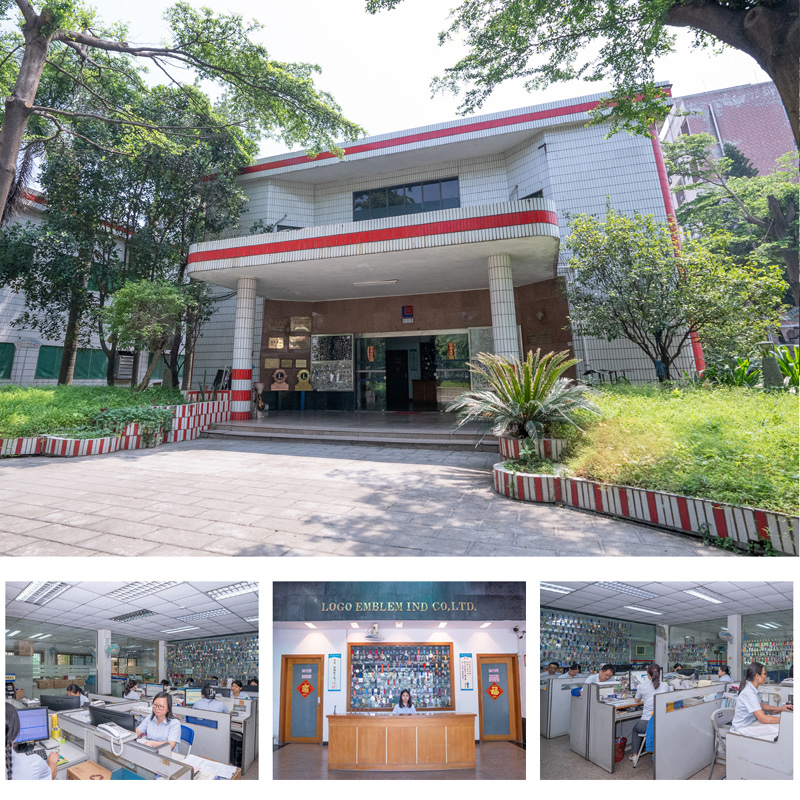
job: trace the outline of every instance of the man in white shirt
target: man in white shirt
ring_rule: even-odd
[[[579,664],[575,662],[572,662],[569,667],[567,672],[566,672],[561,675],[557,677],[560,679],[573,679],[577,677],[580,672],[581,668]]]
[[[615,670],[614,665],[607,664],[602,665],[598,673],[590,676],[586,679],[585,684],[604,683],[612,679],[615,674]]]
[[[550,662],[548,665],[547,670],[541,673],[539,677],[554,677],[558,675],[559,664],[556,662]]]

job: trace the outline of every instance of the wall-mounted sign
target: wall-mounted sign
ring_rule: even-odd
[[[447,347],[448,359],[453,361],[456,357],[456,343],[452,341],[447,343]]]
[[[310,337],[307,335],[289,335],[289,350],[310,350]]]
[[[475,604],[470,601],[435,601],[429,605],[427,602],[401,601],[373,602],[344,602],[322,602],[321,607],[322,612],[370,611],[375,612],[393,611],[398,612],[408,612],[427,611],[430,607],[431,611],[477,611]]]
[[[294,332],[309,333],[311,332],[311,317],[300,316],[290,317],[290,331]]]
[[[474,689],[473,661],[471,653],[459,653],[460,663],[460,687],[462,691],[470,691]]]
[[[264,369],[272,369],[280,367],[280,359],[276,358],[264,358]]]
[[[273,372],[272,376],[273,378],[273,382],[271,386],[271,391],[288,391],[289,387],[286,382],[287,374],[284,368],[279,368]]]
[[[309,381],[310,377],[310,371],[306,368],[298,370],[297,377],[297,382],[295,388],[296,391],[311,391],[312,387]]]
[[[368,362],[374,362],[375,360],[375,347],[373,346],[368,346],[367,349],[367,358]]]
[[[328,691],[341,691],[341,670],[342,658],[341,654],[328,654]]]
[[[273,350],[284,350],[284,337],[268,337],[268,349]]]
[[[402,320],[403,324],[414,324],[414,311],[412,305],[406,305],[402,307]]]
[[[294,367],[293,361],[292,359],[280,359],[280,364],[278,365],[282,368],[287,369]]]

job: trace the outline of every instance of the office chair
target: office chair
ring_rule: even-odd
[[[633,764],[633,768],[635,769],[640,758],[647,752],[646,745],[648,733],[652,735],[652,726],[654,726],[654,714],[648,722],[648,729],[643,733],[636,733],[640,738],[639,750],[631,757]]]
[[[191,748],[193,743],[194,733],[193,729],[185,725],[181,725],[181,741],[179,741],[176,747],[177,752],[183,755],[189,755],[191,752]]]
[[[718,758],[725,764],[726,750],[726,737],[731,728],[731,724],[735,713],[735,707],[725,708],[715,709],[712,713],[710,718],[714,733],[714,752],[708,777],[709,781],[712,777],[713,769]]]

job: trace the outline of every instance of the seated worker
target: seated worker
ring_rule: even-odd
[[[726,665],[727,666],[720,666],[718,669],[718,681],[721,682],[732,683],[733,679],[730,674],[730,667]]]
[[[76,684],[70,684],[66,690],[67,696],[80,697],[80,707],[90,703],[90,701],[88,697],[80,686]]]
[[[778,716],[771,715],[793,710],[793,706],[789,704],[778,707],[774,707],[760,701],[757,689],[767,681],[767,674],[766,667],[757,661],[748,665],[745,676],[740,685],[740,691],[736,701],[735,712],[731,726],[731,732],[739,733],[756,722],[767,724],[777,724],[781,721]]]
[[[581,665],[573,661],[569,666],[568,671],[559,676],[558,675],[559,679],[570,679],[574,678],[579,674],[581,670]]]
[[[233,680],[231,683],[231,694],[233,699],[249,699],[249,695],[245,692],[242,691],[243,685],[240,680]]]
[[[599,672],[595,675],[591,675],[586,679],[585,684],[604,683],[609,681],[615,676],[615,670],[614,665],[606,664],[601,666]]]
[[[258,687],[258,680],[256,677],[252,677],[248,680],[247,685],[249,686],[253,686]]]
[[[170,681],[166,679],[165,679],[160,682],[162,687],[162,691],[167,692],[171,687]]]
[[[560,665],[556,662],[550,662],[548,665],[547,670],[541,673],[539,677],[551,677],[559,674]]]
[[[652,663],[647,666],[646,670],[649,680],[642,680],[637,689],[635,698],[644,700],[642,715],[633,728],[633,733],[640,737],[644,737],[647,730],[648,723],[654,712],[654,695],[671,691],[671,687],[661,680],[661,668],[657,663]],[[637,742],[629,758],[635,762],[639,748]]]
[[[215,711],[219,712],[228,713],[228,708],[220,701],[215,699],[215,692],[211,685],[207,683],[202,687],[201,692],[202,699],[196,702],[193,706],[194,709],[202,709]]]
[[[140,700],[142,696],[141,692],[138,691],[138,681],[131,679],[127,683],[124,692],[124,699],[131,700]]]
[[[59,755],[57,750],[50,751],[46,761],[34,753],[23,753],[18,751],[14,741],[20,733],[20,724],[17,710],[13,705],[6,703],[5,717],[6,753],[6,780],[55,780]]]
[[[165,742],[169,742],[173,751],[181,739],[181,726],[179,720],[172,714],[172,696],[165,692],[160,692],[153,698],[152,713],[144,718],[137,727],[140,737],[145,739],[144,744],[155,747]]]
[[[394,706],[393,713],[394,715],[409,714],[415,714],[416,712],[412,702],[410,692],[407,690],[402,690],[399,703]]]

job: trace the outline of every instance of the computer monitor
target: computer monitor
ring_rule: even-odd
[[[244,692],[250,695],[258,695],[259,689],[258,685],[247,685],[243,688],[243,692]]]
[[[42,705],[51,711],[63,711],[76,709],[80,708],[80,704],[81,698],[67,695],[61,696],[53,696],[43,695],[39,698]]]
[[[160,683],[156,684],[148,683],[146,685],[146,697],[152,698],[163,691],[163,687]]]
[[[131,715],[125,712],[115,711],[105,708],[98,708],[93,706],[89,706],[90,721],[93,726],[96,726],[107,723],[112,723],[132,732],[136,732],[136,725],[135,718]]]
[[[20,724],[20,731],[15,740],[13,744],[47,740],[50,736],[48,724],[48,712],[47,708],[39,707],[41,708],[19,709],[17,712]]]
[[[231,690],[228,688],[223,688],[215,688],[215,694],[223,697],[230,698],[231,696]]]
[[[199,688],[187,688],[185,691],[185,704],[188,706],[192,706],[201,699],[202,695],[202,690]]]
[[[647,679],[647,674],[646,670],[635,670],[630,673],[631,678],[630,681],[630,688],[632,689],[636,688],[643,682]]]
[[[692,668],[682,668],[674,671],[681,675],[688,677],[692,676],[696,674],[696,669]]]

